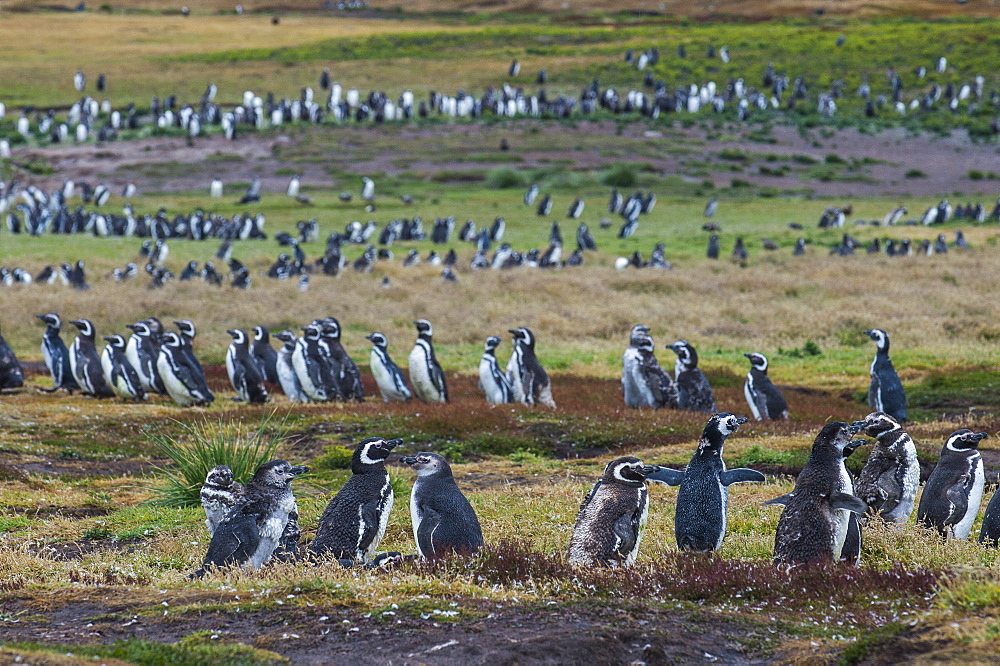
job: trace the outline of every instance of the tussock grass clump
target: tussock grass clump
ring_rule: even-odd
[[[171,460],[172,464],[158,469],[164,477],[161,483],[153,487],[152,503],[160,506],[179,507],[197,506],[199,502],[199,491],[209,471],[217,465],[224,464],[231,468],[235,479],[243,483],[249,480],[258,467],[274,458],[278,445],[287,430],[284,421],[272,423],[273,414],[262,419],[255,428],[239,420],[211,422],[207,420],[191,425],[180,423],[186,434],[183,440],[159,433],[150,437],[160,453]]]
[[[525,179],[522,174],[515,170],[507,168],[498,168],[489,171],[486,177],[486,186],[492,189],[509,189],[523,187],[525,184]]]

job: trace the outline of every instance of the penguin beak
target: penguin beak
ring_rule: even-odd
[[[749,421],[747,417],[737,417],[736,421],[738,425],[742,425]]]
[[[368,341],[373,341],[373,334],[371,334],[366,336],[365,335],[365,339],[370,340]]]
[[[652,474],[660,469],[660,467],[655,465],[646,465],[642,467],[642,474],[644,477],[648,476]]]
[[[417,458],[412,456],[404,456],[398,460],[403,464],[411,466],[417,463]]]
[[[79,328],[81,328],[83,323],[79,320],[71,320],[69,323]]]
[[[102,339],[108,342],[112,342],[114,339],[114,337],[112,336],[106,336]]]
[[[848,431],[852,436],[857,433],[862,431],[865,426],[865,421],[857,421],[848,426]]]
[[[234,330],[227,330],[227,332],[231,337],[236,338],[237,336],[237,332]]]
[[[865,330],[861,332],[865,335],[869,337],[872,337],[872,330]]]
[[[989,437],[987,433],[975,433],[967,438],[975,442],[978,442]]]
[[[36,314],[36,318],[37,318],[45,322],[47,322],[46,315],[40,314]]]
[[[743,354],[746,358],[751,359],[752,359],[752,353],[745,353]]]
[[[288,473],[295,477],[309,472],[309,468],[305,466],[294,466],[289,469]]]
[[[401,444],[402,444],[403,440],[398,438],[396,439],[386,440],[383,445],[383,448],[386,448],[390,450]]]

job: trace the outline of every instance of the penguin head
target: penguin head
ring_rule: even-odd
[[[413,322],[417,330],[419,336],[431,338],[433,334],[432,324],[426,319],[418,319]]]
[[[748,358],[751,364],[752,368],[762,372],[766,372],[768,367],[768,359],[762,354],[754,352],[756,353],[745,353],[744,356]]]
[[[694,347],[685,340],[681,339],[666,347],[676,353],[679,361],[688,369],[696,368],[698,363],[698,356]]]
[[[341,335],[341,331],[339,322],[336,318],[328,317],[321,321],[322,331],[323,336],[333,339],[339,339]]]
[[[163,335],[162,344],[165,346],[173,348],[181,348],[181,339],[178,334],[172,331],[168,331]]]
[[[374,332],[365,337],[369,340],[376,346],[384,349],[387,348],[387,339],[384,334],[378,332]]]
[[[290,346],[294,344],[296,340],[296,336],[294,332],[290,330],[286,329],[275,335],[275,338]]]
[[[208,472],[204,485],[215,488],[226,489],[232,485],[234,480],[232,471],[230,467],[226,465],[217,465]]]
[[[488,336],[485,342],[485,352],[494,352],[501,343],[502,341],[500,337],[496,336]]]
[[[234,344],[239,345],[243,345],[247,343],[247,337],[245,332],[239,329],[233,329],[231,330],[227,330],[227,333],[233,338]]]
[[[644,483],[648,472],[640,459],[633,456],[624,456],[615,459],[609,462],[606,467],[602,478],[602,482],[632,485],[640,485]]]
[[[283,460],[273,460],[259,467],[253,477],[251,484],[259,487],[261,486],[273,488],[285,489],[289,487],[292,480],[296,477],[309,471],[307,467],[299,466],[292,466],[287,462]]]
[[[151,333],[149,326],[144,322],[141,321],[134,324],[127,324],[126,327],[131,330],[137,335],[141,337],[149,336]]]
[[[80,319],[78,320],[71,320],[69,323],[80,329],[80,334],[86,337],[94,337],[94,328],[91,322],[87,319]]]
[[[951,434],[946,441],[942,454],[947,451],[959,453],[965,453],[977,449],[980,441],[988,436],[986,433],[976,433],[968,429],[960,429]]]
[[[301,329],[304,333],[303,337],[309,340],[317,340],[320,338],[320,334],[321,330],[319,326],[314,324],[309,324]]]
[[[648,334],[640,332],[634,332],[630,340],[630,344],[640,350],[653,353],[654,349],[653,339]]]
[[[192,339],[196,337],[196,331],[195,326],[191,320],[184,319],[173,322],[177,327],[181,334]]]
[[[738,417],[730,413],[721,412],[712,416],[706,425],[703,436],[707,436],[710,432],[716,432],[720,434],[724,437],[737,432],[740,426],[749,420],[745,417]]]
[[[105,336],[103,339],[108,342],[110,347],[113,347],[119,349],[124,350],[126,345],[125,340],[121,335],[112,335],[110,336]]]
[[[61,328],[61,319],[58,314],[52,313],[45,314],[37,314],[36,317],[45,323],[49,327],[56,329]]]
[[[643,324],[636,324],[631,328],[630,337],[636,337],[637,334],[643,334],[648,335],[650,332],[650,328]]]
[[[438,475],[450,477],[452,476],[450,465],[444,457],[436,453],[424,452],[419,452],[416,456],[400,458],[400,462],[409,466],[417,473],[418,477],[425,477],[433,475]]]
[[[155,338],[162,336],[164,328],[159,319],[155,317],[150,317],[144,320],[144,322],[148,327],[151,335]]]
[[[382,464],[394,448],[403,442],[401,439],[394,439],[388,440],[378,437],[371,437],[361,441],[355,450],[352,459],[352,470],[356,473],[363,472],[367,466]]]
[[[884,330],[878,329],[863,330],[863,333],[872,339],[876,344],[878,350],[888,352],[890,343],[888,335]]]
[[[258,342],[269,343],[269,333],[267,329],[263,326],[256,326],[252,329],[254,334],[254,340]]]
[[[860,447],[871,443],[867,440],[859,439],[854,439],[847,444],[842,451],[842,458],[846,460],[849,457]]]
[[[854,422],[853,426],[859,428],[859,431],[869,436],[878,438],[881,435],[901,429],[901,426],[898,421],[888,414],[884,412],[873,412],[866,416],[864,420]]]
[[[510,330],[509,331],[513,336],[515,343],[522,345],[530,349],[534,349],[535,341],[533,334],[528,328],[524,327]]]
[[[816,438],[813,445],[813,453],[826,449],[831,448],[835,450],[838,456],[842,456],[845,449],[851,444],[853,435],[860,431],[860,427],[853,425],[849,425],[844,422],[830,422],[821,431]]]

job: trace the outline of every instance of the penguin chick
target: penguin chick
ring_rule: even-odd
[[[861,433],[875,438],[876,442],[859,476],[855,494],[867,503],[870,512],[894,523],[906,523],[913,511],[920,480],[920,467],[914,442],[895,419],[883,412],[872,412],[862,421],[855,422],[854,426],[861,426]]]
[[[214,534],[218,525],[222,522],[228,513],[235,505],[244,492],[243,486],[234,479],[232,469],[226,465],[217,465],[208,473],[205,481],[200,491],[200,502],[206,514],[206,526],[210,536]]]

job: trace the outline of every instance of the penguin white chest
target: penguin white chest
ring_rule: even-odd
[[[983,462],[981,457],[977,455],[970,463],[969,473],[972,479],[972,486],[969,492],[966,513],[954,527],[954,535],[956,539],[964,540],[968,538],[970,532],[981,504],[984,488],[985,479]]]
[[[430,369],[430,357],[423,347],[424,346],[417,344],[408,356],[410,377],[415,393],[422,399],[426,401],[436,401],[440,399],[440,395],[431,378]]]
[[[429,554],[422,552],[418,535],[422,516],[417,500],[418,490],[421,482],[418,476],[411,493],[410,504],[410,512],[414,538],[418,552],[421,557],[426,558],[434,553]]]

